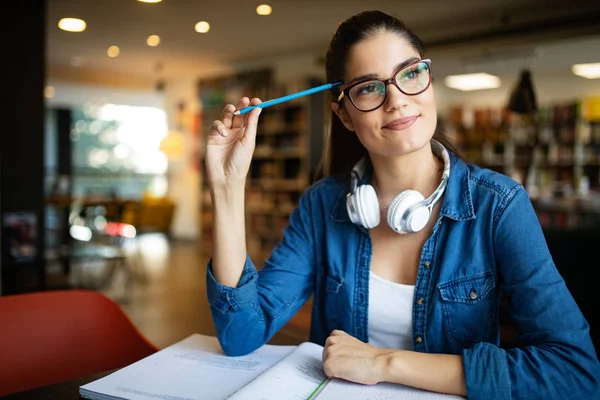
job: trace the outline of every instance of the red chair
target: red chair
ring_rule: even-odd
[[[0,396],[61,382],[96,373],[126,366],[152,354],[159,350],[142,335],[116,303],[98,292],[74,290],[72,291],[52,291],[0,297]]]

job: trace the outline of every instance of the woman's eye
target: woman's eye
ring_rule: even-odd
[[[404,81],[414,79],[418,76],[420,72],[417,68],[407,71],[401,75],[401,81]]]
[[[421,73],[426,72],[427,68],[420,65],[417,66],[412,68],[405,72],[401,74],[400,81],[409,81],[409,80],[418,78]]]
[[[378,91],[378,85],[371,83],[372,84],[367,84],[359,87],[356,94],[363,95],[375,93]]]

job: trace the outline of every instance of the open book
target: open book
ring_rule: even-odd
[[[397,384],[380,383],[372,386],[356,384],[336,379],[327,379],[322,368],[322,346],[307,342],[297,346],[283,346],[265,345],[248,355],[239,357],[229,357],[223,353],[216,338],[198,334],[194,334],[185,339],[141,360],[100,379],[80,387],[80,396],[94,400],[132,399],[195,400],[298,400],[315,399],[324,400],[341,399],[345,400],[372,399],[382,400],[405,399],[438,400],[463,399],[459,397],[418,390]]]

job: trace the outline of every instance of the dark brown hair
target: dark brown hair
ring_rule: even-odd
[[[348,59],[352,49],[355,45],[376,33],[383,32],[394,32],[408,41],[422,58],[425,51],[422,41],[401,20],[380,11],[365,11],[351,17],[339,25],[331,40],[326,56],[326,70],[327,82],[332,82],[344,79]],[[346,176],[359,159],[367,154],[367,150],[358,139],[357,135],[346,128],[335,113],[331,111],[330,127],[326,142],[326,147],[317,174],[317,179],[327,175]],[[455,148],[443,133],[439,120],[434,137],[449,151],[460,157]],[[339,87],[334,87],[330,93],[332,101],[338,97],[340,93]]]

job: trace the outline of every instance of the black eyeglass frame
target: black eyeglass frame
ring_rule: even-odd
[[[356,109],[362,112],[368,112],[376,110],[384,104],[387,100],[389,91],[388,88],[389,84],[393,84],[401,92],[406,95],[411,96],[419,95],[427,90],[431,84],[432,80],[431,59],[419,59],[399,69],[388,79],[366,79],[354,83],[342,90],[337,100],[339,104],[343,98],[347,97]],[[369,81],[379,81],[383,83],[385,88],[385,95],[380,105],[368,110],[362,110],[357,106],[349,95],[349,91],[354,87]],[[396,80],[398,74],[405,69],[421,62],[424,62],[428,67],[428,71],[429,79],[427,84],[424,89],[416,93],[407,93],[401,89]]]

